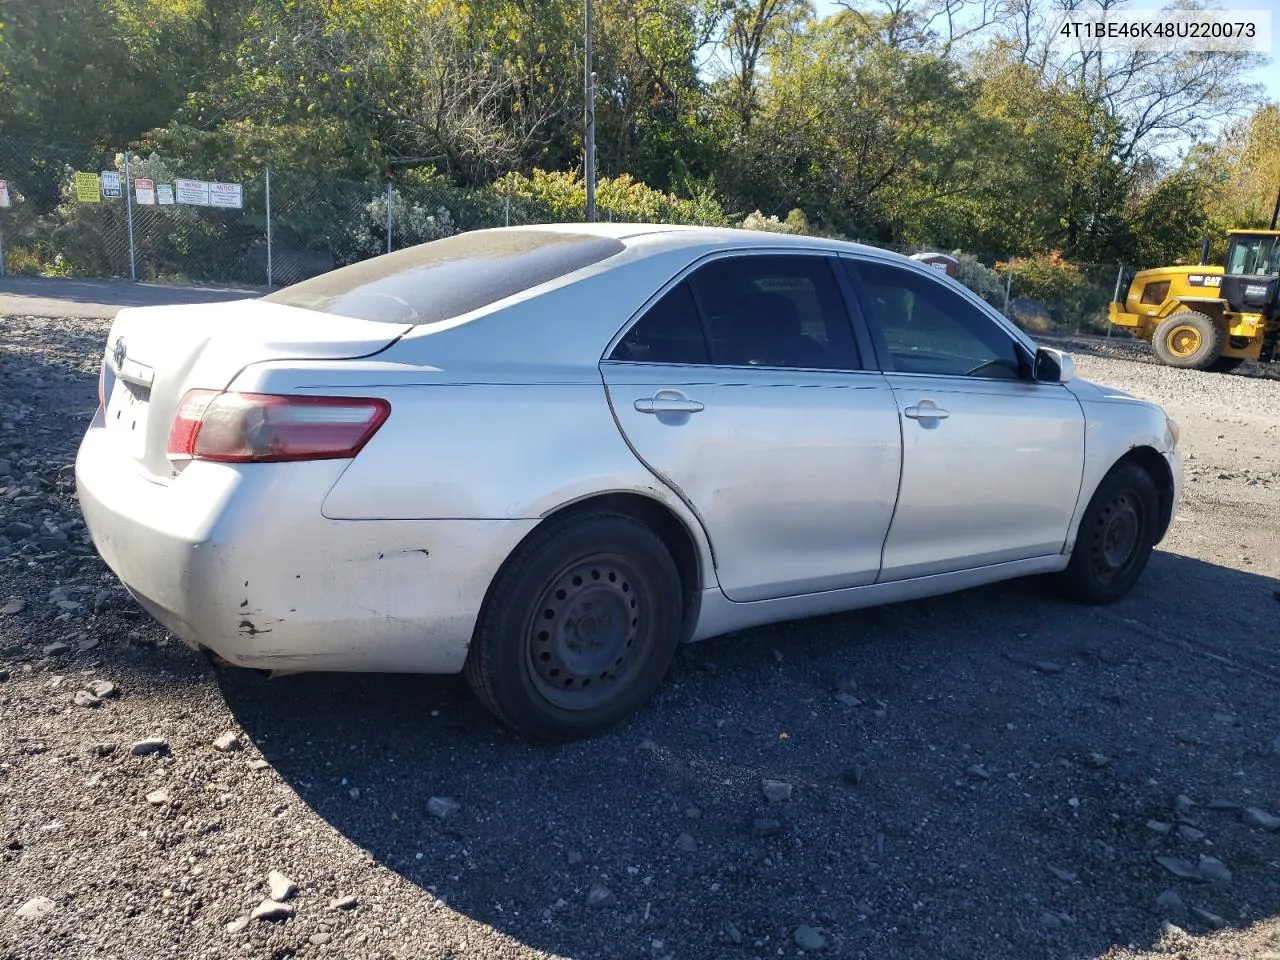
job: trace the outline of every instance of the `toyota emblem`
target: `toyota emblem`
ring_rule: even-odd
[[[118,338],[113,349],[112,358],[117,371],[121,368],[126,358],[127,354],[126,344],[124,338]]]

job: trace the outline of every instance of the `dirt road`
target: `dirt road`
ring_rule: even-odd
[[[1008,584],[930,601],[761,629],[685,648],[660,696],[632,722],[592,741],[550,748],[520,743],[482,712],[459,678],[301,676],[272,679],[239,670],[216,672],[134,608],[86,544],[70,473],[77,440],[91,414],[104,326],[95,321],[0,318],[0,887],[0,958],[296,957],[493,958],[1048,957],[1280,957],[1280,380],[1180,372],[1114,356],[1078,354],[1080,374],[1163,402],[1182,425],[1188,485],[1171,532],[1133,596],[1106,610],[1062,604],[1034,582]],[[248,918],[268,894],[270,870],[298,886],[287,921]],[[764,779],[790,784],[790,799],[767,801]],[[101,699],[76,695],[96,679]]]

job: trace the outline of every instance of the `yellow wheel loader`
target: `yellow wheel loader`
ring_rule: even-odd
[[[1248,359],[1269,362],[1280,358],[1280,230],[1228,230],[1229,245],[1224,266],[1174,266],[1138,271],[1123,294],[1119,285],[1107,316],[1111,324],[1131,330],[1137,336],[1150,342],[1159,361],[1171,366],[1204,370],[1228,371]]]

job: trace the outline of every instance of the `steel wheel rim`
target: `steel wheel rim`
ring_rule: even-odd
[[[1183,358],[1191,356],[1200,348],[1202,340],[1199,331],[1189,325],[1181,325],[1171,330],[1167,338],[1167,342],[1170,352],[1179,357]]]
[[[527,672],[534,687],[549,703],[566,710],[594,709],[619,695],[642,669],[652,645],[650,599],[646,581],[632,562],[617,554],[595,554],[569,564],[551,580],[534,607],[525,638]]]
[[[1142,532],[1145,528],[1145,512],[1142,500],[1130,491],[1124,491],[1112,498],[1102,512],[1096,525],[1092,553],[1094,574],[1101,583],[1109,583],[1119,579],[1131,569],[1139,550]]]

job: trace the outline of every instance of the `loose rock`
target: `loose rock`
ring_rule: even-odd
[[[779,803],[790,800],[793,792],[792,784],[782,781],[767,779],[762,781],[762,791],[767,803]]]
[[[5,616],[14,615],[21,613],[25,610],[26,604],[24,600],[16,598],[10,600],[2,607],[0,607],[0,614]]]
[[[220,752],[231,752],[239,750],[243,747],[236,735],[232,732],[225,732],[216,739],[213,743],[214,748]]]
[[[43,649],[44,656],[49,657],[53,657],[60,656],[70,651],[71,647],[68,643],[59,641],[46,645]]]
[[[1197,907],[1192,907],[1191,911],[1195,916],[1215,929],[1224,929],[1227,925],[1227,921],[1223,918],[1207,910]]]
[[[1054,876],[1063,881],[1068,883],[1075,882],[1077,878],[1076,872],[1055,866],[1050,865],[1048,869]]]
[[[270,764],[265,759],[259,758],[254,758],[248,762],[249,768],[254,771],[261,771],[269,768]]]
[[[1156,857],[1156,861],[1167,870],[1182,879],[1197,880],[1202,879],[1202,875],[1195,865],[1183,858],[1161,856]]]
[[[1064,667],[1056,662],[1045,660],[1035,662],[1035,668],[1040,672],[1048,674],[1059,674],[1063,672]]]
[[[118,695],[119,691],[116,685],[110,681],[104,680],[95,680],[87,684],[85,689],[100,700],[114,697]]]
[[[986,770],[982,764],[973,764],[968,767],[966,772],[972,776],[984,780],[990,780],[991,776],[990,772]]]
[[[284,921],[295,916],[296,911],[293,905],[266,899],[254,908],[250,915],[251,919],[256,919],[271,922]]]
[[[26,920],[39,919],[46,916],[55,910],[57,904],[52,899],[42,896],[38,896],[25,902],[16,912],[17,917]]]
[[[73,697],[73,703],[78,706],[88,708],[93,708],[97,707],[101,704],[101,700],[97,696],[86,690],[80,690],[75,693]]]
[[[322,931],[311,935],[309,939],[311,944],[319,946],[329,943],[332,935],[326,931]]]
[[[1046,930],[1055,931],[1060,930],[1063,925],[1062,920],[1055,914],[1049,911],[1045,911],[1040,914],[1039,922]]]
[[[162,789],[158,789],[148,793],[146,796],[146,801],[154,806],[161,806],[170,802],[170,797],[166,790]]]
[[[271,870],[268,875],[269,892],[271,900],[282,903],[289,900],[298,893],[298,887],[294,882],[279,871]]]
[[[681,832],[676,839],[675,845],[678,849],[684,852],[695,852],[698,846],[697,841],[692,834],[685,832]]]
[[[1181,917],[1185,915],[1187,909],[1185,903],[1176,891],[1169,888],[1156,898],[1156,908],[1166,916]]]
[[[445,819],[459,812],[462,804],[452,798],[432,796],[427,802],[426,809],[428,814],[439,819]]]
[[[1232,873],[1221,860],[1201,854],[1197,865],[1200,875],[1206,879],[1217,882],[1230,883],[1232,879]]]
[[[775,835],[781,832],[783,828],[781,822],[775,819],[767,818],[758,818],[752,821],[751,832],[758,837],[762,837]]]
[[[1248,807],[1243,810],[1242,819],[1247,825],[1269,831],[1280,830],[1280,817],[1275,816],[1260,808],[1254,807]]]
[[[246,929],[250,922],[250,917],[243,916],[226,924],[225,928],[228,933],[235,934],[239,933]]]
[[[353,895],[345,895],[331,901],[330,905],[330,909],[339,910],[353,910],[358,904],[357,898]]]
[[[163,738],[148,738],[134,743],[130,751],[136,756],[146,756],[168,752],[168,744]]]
[[[826,949],[828,942],[827,938],[821,930],[808,924],[801,924],[794,929],[793,940],[798,948],[808,951],[814,951]]]
[[[589,889],[586,899],[586,906],[594,908],[601,908],[616,905],[616,898],[612,891],[607,887],[601,884],[595,884]]]

